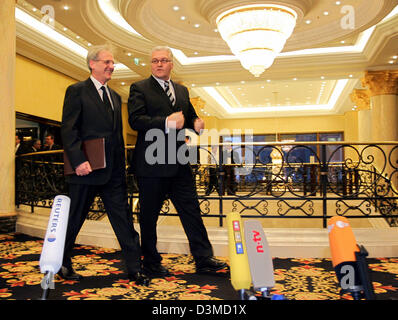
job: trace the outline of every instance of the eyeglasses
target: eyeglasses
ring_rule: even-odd
[[[113,64],[114,66],[115,62],[112,60],[93,60],[96,61],[101,61],[105,63],[106,65],[110,65]]]
[[[161,64],[165,64],[171,62],[171,60],[167,59],[163,58],[165,59],[157,60],[159,59],[154,59],[150,62],[153,64],[158,64],[160,62]]]

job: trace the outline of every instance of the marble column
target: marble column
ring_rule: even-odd
[[[398,119],[398,70],[387,70],[385,71],[367,71],[364,78],[362,80],[362,85],[369,88],[371,111],[372,109],[372,138],[376,141],[398,141],[398,125],[397,127]]]
[[[372,140],[376,142],[398,142],[398,70],[386,70],[384,71],[367,71],[362,81],[362,86],[369,88],[372,123],[372,131],[371,129]],[[383,175],[390,178],[395,188],[398,186],[398,173],[396,172],[398,156],[398,151],[397,149],[390,155],[393,145],[381,145],[387,158],[377,156],[375,160],[375,166]],[[389,163],[391,162],[393,166]]]
[[[370,142],[372,139],[372,120],[370,106],[370,94],[369,90],[361,89],[355,89],[351,95],[351,99],[357,107],[358,117],[358,138],[359,142]]]
[[[16,49],[16,35],[15,12],[15,0],[2,0],[1,4],[0,17],[0,81],[1,85],[0,94],[0,131],[1,135],[0,144],[0,218],[4,220],[4,217],[15,215],[15,120],[15,71]]]

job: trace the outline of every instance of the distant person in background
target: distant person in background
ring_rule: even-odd
[[[54,135],[52,134],[47,134],[45,137],[45,141],[43,149],[43,151],[48,151],[57,150],[61,149],[60,146],[54,143],[55,142]]]
[[[224,186],[224,191],[226,191],[228,195],[233,195],[236,193],[237,189],[237,184],[235,174],[235,168],[234,164],[238,164],[241,162],[240,159],[239,153],[235,150],[233,150],[232,146],[226,146],[223,151],[222,154],[222,163],[224,166],[225,175]]]
[[[21,143],[22,140],[20,136],[18,135],[16,135],[15,138],[16,139],[15,142],[15,155],[18,155],[23,153],[23,149]]]
[[[42,147],[41,140],[39,139],[34,139],[33,142],[30,152],[37,152],[41,151],[41,145]]]

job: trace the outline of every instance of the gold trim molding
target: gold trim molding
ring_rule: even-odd
[[[398,70],[386,70],[382,71],[366,71],[363,79],[362,80],[362,86],[369,88],[370,97],[381,95],[398,95]]]
[[[369,110],[370,108],[370,91],[366,89],[356,89],[351,93],[350,97],[352,102],[355,103],[358,108],[357,110],[360,111],[365,110]]]

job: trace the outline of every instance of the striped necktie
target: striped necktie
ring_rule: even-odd
[[[171,91],[170,86],[170,85],[169,81],[164,81],[165,91],[171,102],[174,107],[175,103],[175,99]]]

